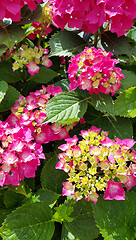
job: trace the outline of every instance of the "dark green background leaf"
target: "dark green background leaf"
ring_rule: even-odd
[[[96,238],[99,234],[99,230],[96,226],[96,224],[93,215],[92,211],[91,202],[88,202],[84,200],[80,200],[80,201],[76,203],[79,205],[81,211],[80,213],[74,221],[70,222],[65,222],[64,225],[68,231],[72,233],[73,235],[81,240],[92,240]]]
[[[114,120],[112,117],[100,117],[96,119],[92,121],[91,120],[91,124],[97,127],[99,127],[103,130],[105,131],[109,131],[109,135],[108,135],[111,139],[115,139],[113,138],[117,137],[121,139],[133,138],[133,128],[131,123],[129,119],[125,118],[116,117]]]
[[[136,117],[136,87],[132,87],[130,88],[119,95],[119,96],[115,102],[114,107],[115,115],[118,115],[126,117]]]
[[[41,203],[37,202],[39,203],[34,203],[23,206],[18,208],[9,215],[7,217],[4,223],[2,229],[1,227],[0,232],[4,240],[10,239],[15,240],[20,240],[31,239],[35,240],[39,239],[41,240],[45,240],[45,236],[47,240],[51,240],[52,237],[54,232],[54,224],[51,220],[52,218],[52,214],[51,210],[48,206],[48,205],[43,202]]]
[[[101,35],[101,43],[105,50],[108,52],[110,51],[111,52],[115,55],[117,56],[121,55],[125,55],[124,54],[130,57],[132,55],[133,55],[136,50],[136,48],[133,47],[133,49],[130,45],[127,37],[125,36],[117,37],[117,34],[115,33],[113,33],[109,31],[105,32]]]
[[[18,71],[13,72],[12,67],[12,63],[8,61],[1,61],[0,64],[0,80],[6,81],[8,83],[15,83],[21,80],[20,76],[18,72]]]
[[[55,153],[54,157],[53,157],[49,160],[48,161],[45,165],[42,171],[41,178],[41,183],[43,188],[54,192],[60,194],[62,193],[62,182],[65,181],[66,181],[67,175],[63,170],[54,169],[59,160],[56,154]]]
[[[4,201],[5,205],[7,208],[8,209],[13,209],[21,205],[22,204],[24,199],[25,199],[27,198],[23,195],[9,190],[7,190],[4,196]]]
[[[8,84],[4,81],[0,81],[0,104],[3,99],[5,95],[8,88]]]
[[[96,221],[96,222],[105,240],[135,240],[136,234],[136,228],[135,224],[136,220],[136,203],[135,205],[136,199],[136,192],[126,192],[126,197],[125,201],[121,201],[113,200],[112,201],[108,200],[103,200],[102,197],[103,196],[99,197],[98,201],[95,206],[94,204],[93,207],[94,214]]]
[[[70,31],[65,30],[57,33],[52,36],[49,42],[50,48],[51,46],[51,51],[50,56],[72,56],[74,52],[75,53],[83,51],[84,48],[86,44],[86,42],[80,37],[75,33]]]
[[[121,86],[119,91],[123,91],[129,88],[136,86],[136,74],[130,71],[124,70],[122,70],[123,75],[124,73],[125,79],[122,79],[121,82]]]
[[[16,100],[19,98],[20,94],[15,88],[9,85],[8,88],[7,92],[5,96],[0,105],[0,110],[1,112],[5,111],[10,110],[10,109],[13,105],[14,107],[15,101]]]
[[[47,204],[53,206],[56,202],[57,200],[60,196],[60,194],[58,194],[47,189],[39,189],[37,193],[38,197],[39,195],[39,200],[42,201],[43,201]]]
[[[13,46],[24,39],[25,37],[25,32],[20,26],[15,23],[13,23],[6,28],[4,28],[0,27],[0,44],[5,44],[8,48],[12,49]]]
[[[72,233],[68,232],[66,228],[64,227],[64,223],[62,226],[62,231],[61,240],[80,240],[80,239],[75,237]]]
[[[93,105],[96,109],[97,110],[110,114],[112,117],[114,114],[114,103],[111,97],[111,96],[104,94],[100,93],[98,94],[92,94],[91,101]]]
[[[28,80],[31,80],[38,83],[45,83],[43,84],[47,83],[57,76],[58,76],[58,73],[46,67],[42,66],[41,65],[39,72],[30,77]]]

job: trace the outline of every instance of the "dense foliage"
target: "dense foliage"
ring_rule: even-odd
[[[130,240],[136,239],[136,229],[135,225],[136,213],[136,80],[136,0],[51,0],[6,0],[0,2],[0,152],[0,239],[23,240],[27,239],[38,240],[97,240],[101,239]]]

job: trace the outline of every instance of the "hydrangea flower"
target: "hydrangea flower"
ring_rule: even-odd
[[[35,46],[34,48],[29,47],[26,45],[22,45],[18,50],[13,53],[12,57],[15,61],[13,64],[13,71],[20,69],[18,68],[22,68],[26,65],[30,74],[30,75],[34,75],[34,74],[38,73],[40,68],[39,68],[38,64],[41,64],[45,66],[46,67],[50,67],[52,64],[51,60],[48,57],[49,50],[48,49],[44,49],[40,46],[39,48]]]
[[[83,90],[87,89],[89,92],[89,94],[96,93],[96,94],[100,92],[108,95],[110,92],[113,96],[115,93],[115,91],[118,91],[121,85],[121,79],[126,77],[122,74],[121,75],[121,70],[120,68],[116,68],[115,66],[119,61],[115,59],[111,59],[112,53],[110,52],[103,51],[103,50],[99,48],[97,49],[93,47],[90,48],[86,47],[84,51],[77,55],[73,57],[70,61],[69,67],[68,70],[68,76],[71,82],[69,87],[70,91],[75,89],[78,87]]]
[[[31,178],[35,177],[35,171],[37,170],[37,166],[40,165],[40,159],[45,159],[45,157],[43,153],[42,152],[43,150],[41,145],[36,143],[37,142],[33,142],[34,139],[31,134],[31,130],[29,128],[16,126],[17,127],[12,127],[6,122],[1,122],[0,120],[0,139],[1,143],[0,152],[0,186],[12,184],[13,185],[20,185],[19,181],[23,180],[26,176],[26,178]]]
[[[75,123],[65,126],[59,125],[55,123],[51,124],[47,123],[42,124],[42,123],[46,118],[46,106],[49,99],[54,96],[58,93],[62,92],[61,88],[48,85],[50,86],[46,87],[42,86],[42,89],[29,93],[31,94],[26,97],[22,96],[20,96],[18,100],[16,100],[15,104],[11,109],[11,114],[7,119],[6,121],[13,127],[19,126],[26,127],[30,129],[32,133],[32,135],[36,142],[40,144],[43,143],[47,143],[51,141],[59,140],[64,139],[69,137],[68,131],[73,128],[73,126],[77,124]]]
[[[97,4],[96,0],[90,0],[92,1],[84,0],[70,0],[66,1],[62,0],[55,0],[51,2],[53,2],[54,10],[53,23],[58,27],[64,29],[65,26],[68,22],[68,26],[72,28],[75,27],[81,29],[85,32],[89,32],[94,33],[97,31],[100,26],[102,26],[103,22],[106,21],[106,15],[104,11],[104,9],[105,3],[101,2]]]
[[[67,196],[74,195],[76,202],[84,197],[88,201],[93,201],[95,205],[99,196],[99,192],[104,191],[104,200],[110,200],[114,199],[119,200],[125,200],[125,192],[123,186],[125,186],[128,190],[136,185],[136,152],[131,150],[131,146],[132,148],[136,142],[132,139],[127,139],[121,140],[117,138],[111,140],[108,136],[108,132],[102,130],[93,126],[90,129],[81,131],[81,135],[83,139],[79,141],[76,135],[72,138],[65,139],[67,144],[64,144],[59,147],[63,152],[58,155],[59,161],[56,166],[56,169],[61,169],[68,173],[67,181],[63,183],[62,195]]]
[[[110,0],[67,0],[69,1],[61,0],[52,0],[54,11],[53,21],[56,26],[63,29],[67,23],[69,27],[73,28],[75,27],[83,30],[84,32],[89,33],[95,33],[98,29],[99,27],[103,25],[104,22],[110,23],[111,27],[111,32],[116,32],[118,36],[125,34],[128,29],[130,29],[133,24],[133,20],[136,16],[135,17],[136,7],[136,1],[134,0],[129,0],[131,1],[125,0],[116,1]],[[48,1],[44,0],[42,1],[46,2]]]
[[[10,18],[14,21],[20,21],[21,19],[21,9],[23,6],[27,4],[32,12],[37,7],[36,2],[38,3],[38,4],[42,2],[42,0],[3,0],[5,1],[0,1],[0,19],[2,20],[4,18]]]

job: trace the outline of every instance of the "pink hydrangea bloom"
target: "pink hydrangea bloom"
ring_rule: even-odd
[[[55,0],[57,1],[52,1],[54,5],[54,12],[53,21],[54,25],[63,29],[68,22],[68,26],[72,28],[74,27],[79,28],[86,32],[90,32],[92,33],[96,32],[106,19],[106,15],[104,11],[104,9],[105,3],[102,2],[98,4],[97,5],[96,0],[89,1],[87,0],[71,0],[67,1],[61,0]]]
[[[76,135],[71,138],[65,139],[66,143],[58,147],[63,151],[58,155],[59,161],[56,166],[56,169],[60,169],[64,171],[68,174],[67,182],[63,183],[63,195],[69,196],[74,194],[76,202],[84,197],[88,201],[93,201],[95,205],[99,196],[99,192],[104,191],[104,199],[109,200],[115,199],[118,200],[125,200],[125,192],[122,185],[123,183],[128,190],[129,190],[136,185],[136,153],[134,149],[132,152],[131,148],[136,142],[132,139],[125,139],[121,140],[118,138],[111,140],[108,136],[108,132],[103,131],[99,128],[92,126],[90,129],[81,131],[81,135],[83,139],[79,141]]]
[[[34,92],[30,92],[30,95],[26,97],[20,96],[18,100],[16,100],[15,104],[11,109],[11,114],[6,120],[12,127],[19,126],[25,127],[29,128],[35,141],[40,144],[45,143],[45,144],[50,142],[51,141],[60,140],[69,138],[69,136],[68,131],[73,128],[73,126],[77,124],[78,123],[74,123],[66,126],[59,125],[54,123],[51,125],[47,123],[42,124],[42,123],[46,118],[46,106],[48,102],[49,99],[57,94],[57,93],[62,92],[61,88],[58,86],[59,87],[50,86],[46,87],[42,86],[42,89]]]
[[[92,1],[84,0],[70,0],[66,2],[67,1],[61,0],[52,0],[54,11],[53,21],[54,25],[60,28],[64,29],[64,28],[67,23],[69,27],[73,28],[75,27],[81,29],[85,32],[91,33],[95,33],[98,29],[99,27],[103,25],[104,22],[110,23],[111,27],[111,32],[116,32],[118,36],[125,34],[128,29],[130,29],[133,24],[133,20],[135,17],[136,8],[136,4],[135,0],[120,0],[116,1],[110,0],[90,0]],[[46,0],[43,1],[46,2]]]
[[[71,82],[69,87],[70,91],[75,89],[78,87],[83,90],[87,89],[89,92],[89,94],[95,93],[98,94],[99,92],[104,93],[108,95],[110,91],[113,96],[118,89],[119,91],[119,89],[121,85],[121,79],[126,77],[122,74],[121,75],[121,70],[120,68],[116,68],[115,66],[119,61],[115,59],[111,59],[112,54],[113,53],[104,51],[99,48],[97,49],[93,47],[91,48],[86,47],[84,51],[77,55],[73,57],[70,61],[69,67],[68,70],[68,76]]]
[[[0,164],[1,162],[0,171],[0,186],[12,184],[13,185],[20,185],[19,181],[23,180],[24,178],[35,177],[35,171],[37,170],[37,166],[40,165],[40,158],[45,159],[45,157],[43,153],[42,152],[43,150],[41,145],[33,142],[33,138],[31,134],[31,130],[29,128],[25,127],[18,126],[12,127],[6,122],[0,122],[0,139],[1,143],[0,152]]]

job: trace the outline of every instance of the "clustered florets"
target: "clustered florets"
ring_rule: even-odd
[[[62,92],[61,88],[59,87],[55,87],[50,85],[47,87],[42,86],[42,89],[38,90],[34,92],[30,92],[29,96],[25,97],[24,96],[20,96],[13,107],[11,109],[11,115],[7,118],[7,122],[11,125],[9,126],[15,127],[16,125],[26,127],[30,129],[32,133],[32,135],[37,143],[42,144],[40,143],[45,143],[45,144],[51,141],[60,140],[69,137],[68,131],[73,128],[73,127],[76,123],[65,126],[59,125],[55,123],[51,124],[47,123],[42,123],[46,118],[46,107],[47,103],[51,97],[55,96],[58,93]]]
[[[45,66],[46,67],[50,67],[52,64],[51,60],[48,57],[49,50],[47,49],[43,49],[40,45],[39,48],[35,46],[34,48],[29,47],[26,45],[22,45],[18,50],[13,53],[12,57],[15,61],[13,64],[13,71],[20,69],[18,68],[22,68],[26,65],[28,69],[28,72],[32,75],[33,75],[39,72],[40,66],[39,68],[38,64],[41,64]]]
[[[82,130],[81,133],[83,140],[79,141],[76,135],[72,138],[65,139],[67,143],[62,145],[58,148],[64,152],[58,155],[60,161],[56,164],[56,169],[62,169],[69,174],[68,175],[67,182],[63,182],[63,187],[62,196],[69,196],[74,195],[77,202],[84,197],[88,201],[92,201],[96,203],[99,196],[98,193],[101,191],[105,191],[104,195],[104,199],[110,200],[114,199],[119,200],[125,200],[125,193],[122,184],[129,190],[136,185],[136,152],[133,150],[132,152],[130,149],[135,143],[135,141],[131,139],[127,139],[121,140],[117,138],[111,140],[108,136],[108,132],[102,131],[100,129],[93,126],[87,131]]]
[[[37,142],[33,142],[34,139],[31,134],[31,130],[27,127],[23,127],[15,126],[17,127],[12,127],[6,122],[1,122],[0,120],[0,139],[1,143],[0,152],[0,186],[12,184],[13,185],[20,185],[19,181],[24,179],[24,177],[28,178],[35,177],[35,170],[37,170],[37,166],[40,165],[40,158],[45,159],[45,157],[43,153],[42,152],[43,150],[41,145],[36,143]]]
[[[11,109],[11,115],[7,118],[5,122],[0,122],[0,139],[1,143],[0,152],[0,186],[12,184],[13,185],[20,185],[19,181],[23,180],[25,178],[35,177],[35,171],[37,170],[37,166],[41,164],[39,159],[45,159],[43,152],[42,143],[46,144],[50,142],[50,141],[61,140],[69,137],[68,131],[73,128],[73,126],[78,123],[74,123],[66,126],[59,125],[55,123],[51,124],[42,122],[46,119],[46,106],[49,99],[62,91],[60,87],[55,87],[50,85],[47,87],[42,86],[42,89],[38,90],[34,92],[30,92],[29,96],[25,97],[21,95],[18,100],[16,100],[15,104]]]
[[[103,24],[105,22],[109,23],[111,26],[111,32],[116,32],[118,36],[125,34],[125,32],[129,29],[130,29],[133,24],[133,20],[136,16],[136,1],[134,0],[122,0],[118,1],[108,0],[66,0],[68,1],[62,0],[51,0],[54,5],[54,13],[53,20],[55,25],[63,29],[67,23],[70,28],[74,28],[75,27],[81,29],[85,32],[91,33],[95,33]]]
[[[83,90],[87,89],[89,92],[89,94],[96,93],[96,94],[100,92],[108,95],[110,92],[113,96],[115,93],[115,91],[119,90],[119,89],[121,85],[121,81],[120,80],[125,77],[124,76],[121,72],[121,68],[116,68],[115,66],[119,61],[115,59],[111,59],[112,54],[113,53],[104,51],[99,48],[97,49],[93,47],[90,48],[86,47],[84,51],[77,55],[73,57],[70,61],[69,67],[68,70],[68,76],[71,82],[69,87],[70,91],[75,89],[78,87]]]
[[[102,26],[105,21],[111,26],[111,32],[116,32],[118,36],[124,35],[126,31],[131,28],[133,24],[133,20],[136,16],[135,14],[136,10],[136,0],[122,0],[118,1],[108,0],[66,0],[68,1],[62,0],[52,0],[53,7],[54,11],[53,22],[56,26],[63,29],[67,23],[69,27],[73,28],[75,27],[81,29],[85,32],[94,33],[98,30],[98,28]],[[20,21],[21,17],[21,9],[23,5],[27,4],[32,11],[36,8],[36,2],[41,4],[42,0],[35,0],[37,1],[31,0],[6,0],[0,2],[0,19],[6,18],[10,18],[14,21]],[[48,2],[47,0],[43,0],[44,3]]]

